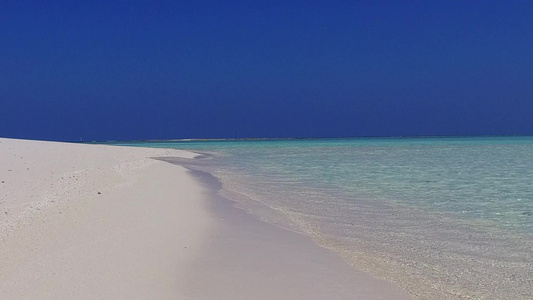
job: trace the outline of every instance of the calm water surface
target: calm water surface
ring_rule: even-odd
[[[238,206],[269,222],[308,234],[320,244],[337,252],[357,268],[396,283],[420,299],[533,299],[533,137],[506,138],[428,138],[406,139],[345,139],[258,141],[228,141],[131,143],[126,145],[187,149],[209,154],[189,167],[212,173],[222,182],[225,195],[237,202]]]

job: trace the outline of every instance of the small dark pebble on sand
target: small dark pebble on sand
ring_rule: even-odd
[[[101,192],[98,192],[98,194],[101,194]]]

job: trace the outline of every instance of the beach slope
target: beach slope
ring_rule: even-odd
[[[330,251],[317,246],[310,238],[260,221],[233,206],[231,202],[218,195],[219,183],[210,174],[199,174],[174,163],[167,158],[193,159],[197,155],[188,151],[18,140],[0,138],[0,299],[410,299],[404,293],[389,283],[356,271]]]

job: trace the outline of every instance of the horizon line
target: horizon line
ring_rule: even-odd
[[[233,138],[192,138],[170,139],[142,139],[120,140],[95,140],[84,142],[86,141],[66,141],[73,143],[83,143],[87,144],[92,143],[109,143],[113,142],[118,143],[143,142],[186,142],[209,141],[258,141],[281,140],[298,140],[341,139],[399,139],[406,138],[404,139],[413,138],[459,138],[488,137],[533,137],[533,135],[513,134],[505,135],[507,134],[482,134],[478,135],[413,135],[381,136],[358,136],[336,137],[255,137]]]

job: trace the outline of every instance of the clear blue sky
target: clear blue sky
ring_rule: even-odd
[[[164,139],[180,138],[287,137],[320,137],[432,135],[533,134],[533,1],[148,1],[0,1],[0,136],[52,140]]]

